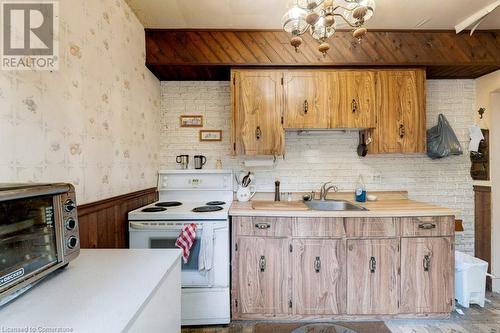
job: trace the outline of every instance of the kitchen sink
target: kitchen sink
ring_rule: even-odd
[[[311,201],[304,201],[305,205],[309,207],[311,210],[326,211],[366,211],[367,209],[361,206],[356,205],[344,200],[313,200]]]

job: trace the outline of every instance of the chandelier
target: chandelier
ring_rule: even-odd
[[[360,42],[367,32],[364,23],[372,17],[375,9],[375,0],[340,0],[337,2],[333,0],[295,0],[295,5],[282,17],[282,25],[284,30],[292,35],[290,42],[297,52],[299,47],[303,41],[300,36],[308,31],[314,39],[318,40],[320,44],[318,50],[325,56],[331,46],[326,41],[336,32],[337,22],[340,19],[353,28],[353,37]]]

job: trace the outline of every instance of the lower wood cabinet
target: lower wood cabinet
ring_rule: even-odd
[[[247,237],[241,237],[238,241],[237,261],[238,261],[238,301],[237,305],[238,311],[242,314],[281,314],[288,313],[288,296],[289,288],[288,284],[289,268],[287,239],[278,238]]]
[[[400,254],[399,256],[399,239],[388,239],[352,240],[347,240],[347,314],[359,315],[368,314],[396,314],[398,309],[399,274],[398,276]]]
[[[446,313],[452,311],[454,299],[454,274],[453,270],[454,264],[454,258],[453,254],[454,248],[453,238],[447,237],[431,237],[427,238],[401,238],[401,255],[402,259],[401,268],[401,290],[400,313]]]
[[[454,248],[454,236],[449,224],[454,219],[451,215],[446,217],[348,218],[232,217],[232,281],[231,294],[233,319],[255,320],[262,319],[303,319],[322,318],[329,319],[386,317],[391,318],[418,316],[446,316],[453,310]]]
[[[319,315],[340,314],[345,313],[346,303],[346,271],[344,263],[345,253],[345,240],[339,239],[332,240],[326,239],[295,239],[292,241],[293,247],[292,251],[293,301],[292,306],[294,314],[305,315]]]

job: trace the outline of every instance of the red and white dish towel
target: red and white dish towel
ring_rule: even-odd
[[[193,246],[196,236],[196,231],[197,225],[193,223],[188,225],[184,225],[180,234],[176,241],[175,246],[182,250],[182,254],[183,260],[185,264],[187,263],[189,258],[191,247]]]

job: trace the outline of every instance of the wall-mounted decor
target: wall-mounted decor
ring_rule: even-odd
[[[180,118],[180,127],[203,127],[203,116],[199,115],[181,115]]]
[[[200,130],[199,134],[200,138],[200,141],[204,141],[208,142],[213,141],[222,141],[222,130]]]

